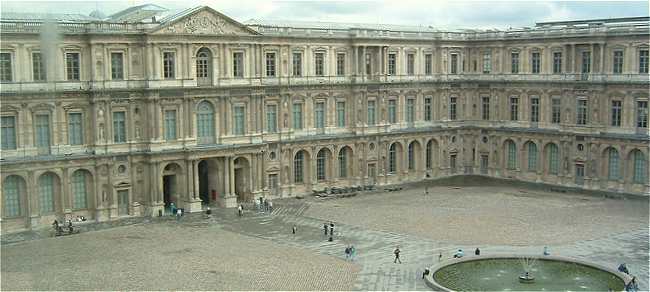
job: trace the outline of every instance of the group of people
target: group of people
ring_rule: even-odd
[[[58,220],[54,220],[54,221],[52,224],[57,236],[63,235],[64,233],[63,225],[58,222]],[[72,234],[74,232],[74,228],[72,222],[72,220],[67,220],[67,224],[68,234]]]
[[[325,236],[329,235],[328,241],[332,242],[333,240],[334,228],[334,224],[331,220],[328,224],[326,221],[323,225],[324,233]]]
[[[345,248],[346,261],[347,260],[355,261],[354,260],[354,259],[356,255],[356,248],[352,245],[350,245]]]
[[[267,200],[267,199],[263,197],[259,197],[259,199],[257,200],[255,200],[255,204],[258,211],[263,212],[267,212],[272,213],[273,209],[273,204],[271,200]]]

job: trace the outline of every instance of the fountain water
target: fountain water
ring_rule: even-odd
[[[528,257],[521,257],[520,259],[520,263],[522,264],[524,272],[519,276],[519,281],[522,283],[533,283],[534,281],[534,277],[532,274],[533,267],[534,267],[537,261],[537,259],[536,258]]]

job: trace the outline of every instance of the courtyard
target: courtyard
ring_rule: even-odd
[[[446,262],[457,248],[463,248],[468,255],[478,246],[484,254],[505,252],[540,253],[547,245],[552,254],[583,259],[614,268],[624,262],[639,280],[641,290],[648,290],[648,198],[618,197],[552,192],[540,189],[491,184],[479,185],[427,185],[420,183],[405,185],[401,191],[387,192],[382,190],[363,192],[352,198],[324,199],[309,196],[303,199],[290,198],[275,200],[272,214],[248,210],[240,219],[233,209],[215,209],[213,218],[207,220],[200,214],[185,215],[180,222],[170,217],[156,218],[132,225],[62,237],[31,240],[2,246],[2,290],[429,290],[421,279],[422,269],[438,261],[439,253]],[[333,221],[335,225],[334,242],[328,242],[321,229],[324,221]],[[345,261],[344,249],[350,243],[356,247],[358,256],[354,261]],[[399,245],[402,251],[403,264],[393,264],[392,250]],[[298,231],[295,235],[290,231],[294,225]]]

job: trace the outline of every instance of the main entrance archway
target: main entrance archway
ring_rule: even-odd
[[[234,167],[235,183],[234,190],[237,197],[238,202],[247,202],[252,201],[253,197],[251,192],[250,179],[250,165],[247,159],[243,157],[237,157],[234,162]]]
[[[170,163],[165,166],[162,175],[162,182],[163,200],[165,208],[169,208],[172,202],[173,204],[178,207],[181,201],[182,181],[182,168],[176,163]]]
[[[203,204],[212,204],[213,202],[221,191],[216,187],[223,184],[217,179],[219,179],[217,163],[215,159],[208,159],[204,160],[201,160],[198,165],[199,196]]]

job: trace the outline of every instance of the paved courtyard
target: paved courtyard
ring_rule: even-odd
[[[272,215],[248,210],[243,218],[238,218],[233,210],[217,209],[214,218],[207,220],[197,213],[187,216],[179,223],[170,218],[151,220],[139,224],[63,237],[34,240],[2,245],[2,290],[315,290],[428,290],[420,278],[423,268],[437,261],[440,252],[447,261],[455,249],[463,248],[469,253],[479,246],[483,254],[507,252],[540,253],[546,244],[553,254],[584,259],[615,268],[620,262],[626,262],[632,273],[639,277],[642,290],[648,290],[648,198],[623,199],[497,186],[465,187],[429,186],[429,195],[425,196],[422,184],[407,186],[400,192],[364,192],[355,197],[340,199],[323,199],[313,198],[276,200]],[[322,232],[323,220],[335,221],[335,242],[328,242]],[[355,262],[345,261],[344,252],[345,244],[354,244],[359,252]],[[392,251],[399,244],[404,264],[392,264]],[[291,234],[292,225],[297,227],[297,235]]]

